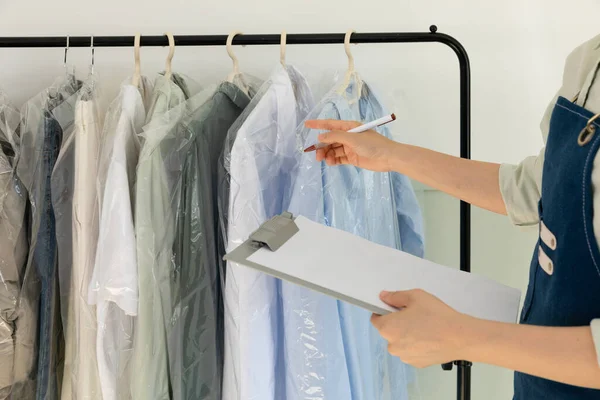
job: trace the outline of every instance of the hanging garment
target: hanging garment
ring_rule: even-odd
[[[77,297],[74,294],[72,286],[73,270],[73,234],[74,230],[73,215],[73,203],[75,184],[75,141],[76,133],[83,129],[79,114],[76,110],[82,92],[80,91],[71,96],[61,104],[53,109],[52,114],[63,131],[63,139],[59,154],[53,170],[51,179],[52,199],[52,204],[55,215],[58,263],[58,276],[61,319],[66,343],[64,372],[62,377],[61,400],[76,398],[72,387],[75,360],[72,347],[75,346],[73,336],[77,333],[73,313],[73,303]],[[95,353],[88,353],[88,357],[95,361]],[[98,374],[94,367],[93,373]]]
[[[267,219],[282,211],[283,196],[290,181],[290,174],[294,167],[297,150],[294,133],[297,125],[305,117],[312,105],[312,96],[304,79],[292,68],[279,65],[248,106],[236,124],[230,129],[223,157],[226,169],[230,176],[227,237],[229,250],[238,246]],[[225,356],[223,390],[223,398],[235,400],[244,399],[285,399],[285,368],[283,360],[282,326],[278,284],[274,278],[234,263],[228,263],[224,297],[225,309]],[[291,75],[300,79],[292,81]]]
[[[27,102],[22,111],[21,152],[17,167],[17,173],[28,190],[30,206],[30,218],[29,237],[30,245],[28,263],[24,273],[17,314],[19,321],[15,335],[15,352],[13,397],[20,399],[57,399],[60,376],[62,367],[62,331],[59,316],[55,220],[51,202],[51,176],[61,143],[63,132],[51,112],[77,91],[78,83],[69,75],[58,80],[53,86]]]
[[[0,400],[8,399],[12,390],[15,349],[14,337],[17,323],[17,304],[28,251],[27,229],[25,223],[25,216],[27,200],[27,193],[15,170],[20,150],[19,124],[20,116],[18,110],[13,107],[2,93],[0,93],[0,361]]]
[[[65,369],[61,399],[93,399],[101,396],[99,379],[97,367],[96,338],[97,325],[95,308],[87,304],[87,296],[88,286],[92,275],[98,236],[99,210],[96,187],[99,147],[102,124],[98,114],[95,77],[91,76],[84,86],[75,105],[75,119],[72,139],[74,167],[72,193],[72,265],[69,282],[65,282],[69,289],[67,308],[67,325],[65,333]]]
[[[130,395],[130,361],[133,351],[133,340],[135,320],[138,308],[138,290],[136,244],[133,216],[135,171],[137,166],[140,147],[138,135],[142,129],[146,116],[143,94],[151,90],[151,84],[146,78],[141,77],[140,88],[131,85],[130,79],[122,86],[120,94],[112,103],[106,115],[100,154],[98,189],[100,200],[100,223],[94,270],[89,286],[88,303],[96,306],[97,330],[96,347],[102,396],[104,400],[128,399]]]
[[[249,96],[233,83],[222,82],[208,100],[179,124],[177,136],[184,138],[190,143],[183,160],[180,198],[178,206],[174,252],[178,272],[179,294],[174,303],[180,305],[182,324],[181,337],[177,340],[184,355],[182,361],[173,366],[179,371],[171,371],[174,399],[202,399],[221,400],[221,392],[223,357],[222,341],[223,325],[220,265],[219,261],[223,254],[217,249],[218,227],[217,192],[218,186],[217,174],[218,160],[223,148],[228,130],[250,101]]]
[[[169,158],[172,141],[170,134],[185,112],[185,104],[186,96],[181,86],[161,75],[155,82],[153,99],[147,119],[149,123],[144,127],[143,142],[138,162],[135,195],[135,227],[138,276],[138,314],[135,332],[132,365],[131,393],[134,400],[166,400],[172,398],[170,384],[167,333],[177,316],[173,314],[173,305],[171,304],[174,268],[172,257],[172,249],[175,232],[175,219],[172,202],[173,182],[169,179],[167,170],[171,168],[180,169],[181,160]]]
[[[287,382],[287,399],[336,399],[375,400],[408,398],[407,381],[412,378],[409,368],[387,353],[387,344],[370,324],[368,311],[284,281],[282,287],[283,312],[285,323]],[[291,192],[288,210],[295,215],[302,215],[320,223],[350,232],[386,246],[402,249],[401,243],[406,235],[407,247],[422,255],[423,236],[420,211],[409,181],[405,177],[383,173],[377,173],[350,166],[331,168],[315,161],[314,154],[307,153],[302,155],[297,177]],[[334,89],[311,113],[308,119],[373,120],[387,114],[367,84],[354,78],[343,92]],[[305,148],[317,140],[317,132],[301,127],[299,136],[301,148]],[[389,137],[389,132],[383,127],[380,132]]]

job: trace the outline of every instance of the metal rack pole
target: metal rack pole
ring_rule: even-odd
[[[396,32],[374,33],[356,33],[351,36],[351,43],[441,43],[450,47],[458,57],[460,73],[460,157],[469,159],[471,142],[470,87],[470,65],[467,53],[461,43],[451,36],[437,32],[437,27],[433,24],[427,32]],[[460,270],[470,272],[471,263],[471,223],[470,204],[460,201]],[[0,48],[20,48],[65,47],[67,43],[67,36],[57,37],[0,37]],[[314,33],[310,34],[287,34],[287,45],[344,44],[344,34],[328,33]],[[174,35],[176,46],[222,46],[226,44],[227,35]],[[471,378],[471,363],[467,361],[454,361],[457,368],[457,400],[470,400]],[[280,34],[249,34],[236,36],[233,40],[234,45],[252,46],[257,45],[280,45]],[[134,36],[93,36],[93,47],[130,47],[134,45]],[[140,46],[168,46],[168,38],[164,36],[141,36]],[[91,36],[69,36],[69,47],[91,47]],[[443,365],[444,370],[452,370],[452,363]]]

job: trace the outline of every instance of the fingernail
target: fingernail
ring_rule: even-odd
[[[387,297],[387,296],[391,293],[387,291],[383,291],[380,293],[380,297],[383,298]]]

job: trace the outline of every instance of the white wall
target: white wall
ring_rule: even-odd
[[[564,59],[573,47],[597,34],[598,1],[592,0],[563,1],[553,0],[510,0],[491,2],[472,0],[381,0],[376,2],[360,0],[257,0],[202,1],[110,0],[87,2],[80,0],[30,1],[0,0],[0,35],[79,35],[160,34],[167,30],[177,34],[223,34],[235,29],[250,33],[304,32],[387,31],[426,31],[430,24],[437,24],[441,32],[452,34],[463,43],[470,55],[473,81],[473,158],[499,162],[517,162],[525,156],[537,153],[541,144],[538,126],[542,113],[560,83]],[[365,79],[380,89],[390,108],[401,118],[394,128],[397,139],[454,154],[458,153],[458,69],[455,56],[450,49],[438,44],[424,45],[368,45],[354,46],[357,67]],[[505,219],[479,210],[473,210],[473,271],[491,276],[513,286],[524,287],[530,246],[536,234],[514,230]],[[62,49],[0,49],[0,85],[18,106],[47,85],[62,71]],[[455,267],[458,263],[458,205],[438,192],[422,192],[428,231],[428,257]],[[343,47],[328,46],[288,47],[288,63],[298,65],[319,93],[327,88],[335,71],[343,71],[346,66]],[[222,48],[181,48],[176,51],[174,69],[187,74],[204,84],[214,82],[229,73],[230,63]],[[96,49],[96,69],[101,78],[104,98],[108,100],[116,94],[120,82],[132,71],[132,49]],[[475,399],[510,398],[511,373],[477,365],[473,371]],[[455,374],[443,373],[436,367],[422,372],[422,399],[453,399],[455,391]],[[278,48],[237,48],[243,70],[264,78],[278,59]],[[152,76],[163,67],[166,49],[144,48],[142,52],[142,71]],[[88,72],[89,50],[71,49],[69,59],[83,75]]]

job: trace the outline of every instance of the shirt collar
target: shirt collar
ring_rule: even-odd
[[[225,81],[221,83],[216,91],[224,94],[235,104],[242,110],[246,108],[251,101],[250,97],[243,92],[238,86],[230,82]]]

